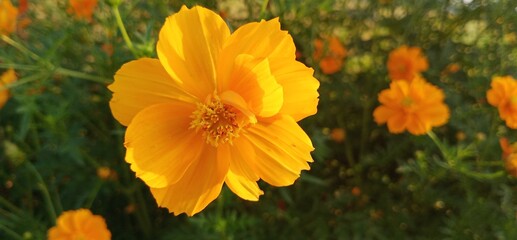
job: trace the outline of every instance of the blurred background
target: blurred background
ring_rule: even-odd
[[[517,76],[517,2],[510,0],[319,0],[298,1],[294,0],[218,0],[180,1],[98,0],[90,19],[70,10],[71,2],[63,0],[10,0],[18,10],[16,30],[4,33],[0,42],[0,74],[14,68],[18,80],[8,85],[8,99],[0,111],[0,239],[45,239],[47,229],[54,225],[52,214],[58,215],[65,210],[84,208],[104,217],[114,239],[517,239],[517,173],[505,158],[499,141],[506,138],[510,144],[517,140],[517,134],[500,119],[497,109],[487,103],[486,94],[493,76]],[[299,122],[311,138],[315,147],[310,171],[305,171],[293,186],[278,188],[259,182],[265,193],[257,203],[242,200],[225,187],[218,199],[194,217],[176,216],[157,206],[147,186],[137,179],[124,160],[124,128],[113,118],[108,103],[112,95],[106,87],[122,64],[142,56],[156,57],[155,46],[159,30],[166,17],[178,11],[182,5],[200,5],[218,12],[233,30],[248,22],[279,17],[283,29],[289,31],[297,46],[297,59],[315,70],[315,77],[321,82],[318,113]],[[429,68],[421,76],[444,91],[450,111],[448,124],[432,129],[441,143],[441,150],[428,135],[391,134],[385,125],[376,125],[371,112],[379,105],[377,98],[380,91],[389,87],[390,81],[386,64],[391,51],[402,45],[419,47],[428,60]],[[134,46],[129,50],[119,28],[118,13]]]

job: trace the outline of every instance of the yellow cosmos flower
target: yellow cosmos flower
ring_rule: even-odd
[[[420,48],[416,47],[409,47],[404,45],[390,52],[387,64],[388,71],[390,79],[394,81],[400,80],[411,81],[418,75],[422,72],[428,70],[428,62],[426,57],[422,53]]]
[[[502,77],[493,77],[491,83],[491,88],[487,92],[487,97],[488,103],[493,106],[498,108],[500,118],[504,120],[507,126],[514,129],[517,129],[517,82],[513,77],[509,76],[504,76]]]
[[[10,95],[10,93],[6,85],[10,84],[16,81],[17,79],[15,71],[12,69],[8,69],[7,71],[3,73],[0,77],[0,109],[3,107],[8,100]]]
[[[395,81],[390,84],[390,88],[380,92],[378,99],[382,105],[376,108],[373,113],[374,119],[377,124],[382,124],[387,123],[388,129],[391,133],[400,133],[406,130],[415,135],[421,135],[427,133],[433,127],[440,126],[446,123],[449,117],[449,110],[447,106],[444,102],[444,94],[442,90],[432,85],[421,78],[417,77],[412,82],[402,81]]]
[[[308,163],[313,161],[310,152],[314,149],[310,139],[296,122],[317,112],[319,82],[313,76],[313,70],[295,60],[295,47],[292,37],[285,31],[281,31],[279,19],[250,23],[242,26],[232,33],[219,15],[202,7],[182,8],[179,12],[167,18],[160,32],[157,47],[158,59],[144,58],[127,63],[115,74],[115,82],[108,87],[114,93],[110,105],[114,117],[122,124],[128,126],[125,137],[126,161],[131,164],[131,168],[149,187],[158,204],[176,215],[184,213],[190,216],[202,210],[218,196],[224,183],[236,194],[244,199],[255,201],[263,194],[256,182],[261,179],[275,186],[291,185],[299,176],[301,171],[310,169]]]
[[[15,31],[16,27],[16,21],[18,14],[18,9],[13,6],[10,0],[0,0],[0,34],[4,34],[7,35]]]
[[[93,215],[89,209],[80,209],[76,210],[64,211],[57,219],[57,225],[48,230],[48,240],[74,240],[78,239],[85,240],[107,240],[111,239],[111,234],[107,227],[106,223],[103,217],[98,215]]]
[[[89,22],[92,20],[93,11],[97,5],[97,0],[69,0],[69,7],[66,11],[71,14],[75,14],[76,18],[83,19]]]
[[[314,60],[319,61],[319,65],[321,70],[324,74],[332,74],[340,71],[344,62],[344,58],[346,57],[347,51],[338,38],[334,36],[327,38],[325,43],[322,39],[316,39],[314,42],[314,48],[313,56]]]

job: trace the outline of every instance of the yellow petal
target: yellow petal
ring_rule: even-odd
[[[259,179],[256,169],[256,156],[253,147],[246,138],[241,137],[235,140],[232,145],[227,144],[223,145],[218,148],[218,155],[230,159],[230,168],[226,177],[225,182],[230,189],[241,198],[252,201],[258,201],[259,196],[263,194],[257,183]]]
[[[224,43],[230,35],[229,29],[223,19],[215,13],[203,7],[196,6],[191,9],[183,8],[177,13],[167,18],[166,21],[159,34],[159,39],[157,43],[157,52],[159,58],[166,70],[173,78],[182,83],[185,90],[203,100],[216,89],[216,61]]]
[[[292,116],[296,122],[317,112],[318,99],[319,95],[317,91],[320,84],[318,80],[313,77],[313,69],[307,67],[303,64],[294,60],[287,58],[269,58],[270,66],[272,74],[280,85],[283,87],[283,105],[279,112]]]
[[[181,86],[170,77],[157,59],[143,58],[125,64],[119,69],[115,75],[115,82],[108,87],[113,93],[110,105],[114,117],[122,124],[127,126],[138,112],[149,106],[159,103],[163,103],[178,100],[189,102],[193,102],[195,98],[189,95],[182,90]]]
[[[229,76],[233,67],[233,61],[239,54],[247,54],[257,58],[284,58],[295,59],[295,51],[296,49],[292,38],[286,31],[282,31],[280,27],[279,19],[277,18],[271,20],[251,23],[246,24],[237,29],[231,36],[225,44],[220,56],[219,61],[225,63],[218,65],[218,71],[222,79],[227,79]]]
[[[229,167],[229,160],[217,157],[217,149],[205,144],[205,148],[201,150],[201,155],[187,170],[179,181],[164,188],[151,188],[151,191],[159,206],[166,207],[169,211],[177,215],[184,213],[191,216],[201,211],[211,202],[216,199],[220,192]]]
[[[220,79],[220,92],[227,91],[229,90],[238,93],[248,104],[252,112],[261,117],[269,117],[278,113],[283,103],[283,89],[271,73],[269,66],[269,62],[267,58],[258,59],[246,54],[241,54],[236,57],[231,75],[228,79]]]
[[[278,115],[278,118],[270,119],[271,122],[259,122],[248,129],[245,136],[254,147],[257,158],[257,172],[260,178],[272,185],[277,186],[285,186],[290,185],[299,177],[301,170],[307,170],[310,168],[307,162],[313,162],[310,152],[314,149],[310,139],[293,118],[287,115]]]
[[[191,120],[190,116],[196,105],[179,102],[174,103],[167,103],[154,105],[143,110],[136,115],[126,131],[125,145],[128,149],[126,156],[126,161],[131,164],[131,169],[136,172],[136,176],[140,178],[150,187],[161,188],[174,183],[180,180],[191,164],[200,158],[201,151],[204,144],[200,135],[193,130],[188,128]]]
[[[221,98],[222,103],[235,107],[237,109],[246,116],[247,119],[249,123],[256,123],[257,121],[255,114],[250,110],[248,104],[245,99],[240,96],[240,95],[233,91],[225,91],[218,96]]]

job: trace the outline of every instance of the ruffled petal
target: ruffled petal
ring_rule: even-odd
[[[314,70],[305,66],[303,63],[287,58],[271,58],[269,59],[271,71],[277,81],[283,88],[283,105],[279,112],[293,117],[296,122],[308,116],[314,115],[317,111],[318,100],[319,94],[317,90],[320,84],[318,80],[313,77]]]
[[[236,57],[234,61],[234,66],[231,74],[228,79],[220,79],[220,92],[224,92],[229,90],[239,94],[248,104],[251,111],[258,116],[265,117],[270,117],[278,113],[283,104],[283,88],[276,80],[270,71],[269,62],[267,58],[258,59],[246,54],[241,54]]]
[[[126,157],[126,161],[131,164],[131,169],[135,172],[137,177],[141,178],[148,186],[156,188],[162,188],[179,181],[193,162],[199,161],[200,156],[204,143],[201,136],[192,129],[188,129],[191,120],[190,115],[195,109],[195,105],[181,102],[175,103],[167,103],[154,105],[143,110],[137,114],[129,126],[126,132],[125,143],[127,150]]]
[[[251,55],[256,58],[284,58],[295,59],[295,50],[296,50],[293,39],[286,31],[281,31],[279,19],[275,18],[268,21],[264,21],[245,24],[236,30],[231,36],[225,44],[220,56],[220,62],[228,61],[226,64],[218,64],[218,70],[219,76],[223,79],[228,79],[231,73],[231,69],[233,68],[233,62],[229,62],[228,60],[233,61],[238,55],[243,54]]]
[[[253,201],[257,201],[259,197],[263,192],[259,187],[257,183],[259,179],[256,169],[256,158],[255,151],[253,147],[246,138],[241,137],[235,140],[232,145],[225,144],[218,149],[219,153],[219,156],[226,156],[230,161],[230,167],[225,180],[226,185],[236,194],[243,199]]]
[[[182,83],[182,87],[188,92],[203,100],[216,89],[216,61],[224,43],[230,35],[230,31],[222,18],[214,12],[202,7],[197,6],[190,9],[184,7],[177,13],[167,18],[166,21],[159,34],[159,39],[157,43],[157,52],[159,58],[166,70],[173,78]]]
[[[205,145],[196,161],[190,166],[179,181],[164,188],[151,188],[151,192],[156,200],[159,206],[166,207],[169,211],[177,215],[184,213],[190,216],[194,215],[202,210],[219,195],[229,167],[229,160],[224,158],[218,157],[217,149],[209,145]]]
[[[300,126],[295,122],[293,118],[287,115],[278,115],[278,117],[267,122],[262,121],[247,129],[246,134],[240,137],[246,137],[254,147],[257,159],[257,172],[260,178],[272,185],[277,186],[284,186],[291,185],[299,176],[301,171],[310,169],[308,162],[313,162],[310,152],[314,149],[310,139]]]
[[[159,103],[163,103],[178,100],[189,102],[193,102],[195,98],[183,91],[180,85],[171,78],[157,59],[143,58],[125,64],[118,70],[114,77],[115,82],[107,87],[114,93],[110,102],[110,107],[115,118],[122,124],[127,126],[138,112],[149,106]]]

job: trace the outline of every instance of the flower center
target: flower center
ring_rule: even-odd
[[[408,108],[413,104],[413,100],[409,97],[408,98],[407,96],[403,98],[401,104],[402,102],[402,106]]]
[[[197,108],[191,115],[192,121],[189,128],[197,130],[195,131],[203,130],[203,136],[208,143],[215,147],[216,147],[220,144],[231,143],[234,138],[239,136],[238,133],[242,127],[238,121],[237,110],[231,106],[224,104],[216,97],[206,104],[198,103]]]

